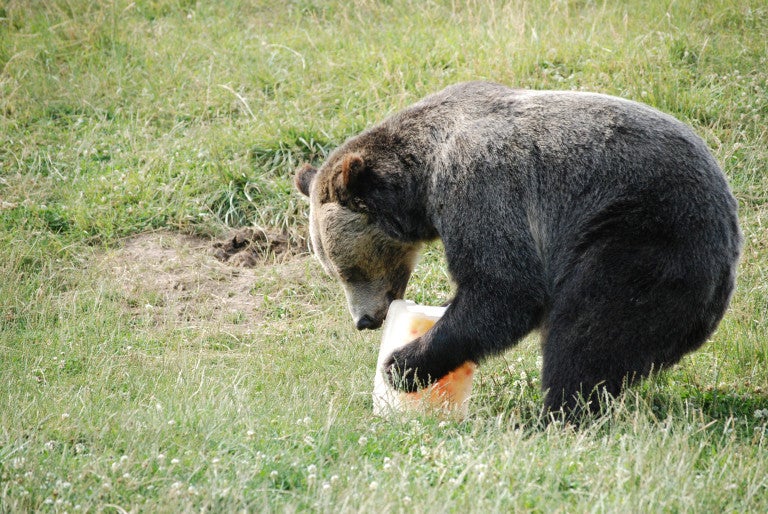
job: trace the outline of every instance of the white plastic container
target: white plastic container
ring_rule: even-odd
[[[373,411],[376,416],[399,411],[412,410],[450,416],[459,419],[466,417],[468,409],[468,401],[472,388],[472,381],[476,365],[470,361],[465,363],[431,386],[413,393],[407,393],[395,390],[389,384],[384,375],[383,364],[395,350],[409,343],[425,333],[438,321],[445,311],[446,307],[425,306],[402,300],[395,300],[390,305],[384,327],[381,347],[379,353],[373,391]]]

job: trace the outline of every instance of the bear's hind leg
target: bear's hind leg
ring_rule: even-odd
[[[601,411],[604,401],[619,395],[625,385],[648,375],[654,366],[651,360],[640,352],[625,351],[615,355],[610,352],[617,349],[611,340],[618,336],[607,329],[604,337],[594,335],[591,330],[577,331],[585,328],[562,323],[547,330],[542,349],[543,355],[542,388],[545,393],[544,405],[545,413],[556,413],[562,409],[569,419],[577,421],[586,413],[597,413]]]
[[[689,267],[690,256],[676,256],[667,249],[629,247],[620,249],[603,247],[582,259],[560,283],[552,305],[544,321],[542,387],[546,392],[545,407],[549,412],[564,408],[567,413],[580,413],[586,403],[588,411],[598,411],[605,392],[614,397],[621,392],[623,386],[676,362],[685,354],[699,347],[713,330],[723,313],[733,282],[732,273],[702,273],[702,267]]]

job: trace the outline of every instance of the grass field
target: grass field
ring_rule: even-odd
[[[0,512],[52,511],[59,512],[300,511],[347,512],[768,512],[768,132],[768,7],[763,0],[591,1],[358,1],[6,0],[0,7]],[[415,415],[394,419],[372,419],[370,397],[380,333],[357,333],[349,319],[342,293],[307,255],[271,258],[251,270],[220,263],[211,256],[212,241],[248,224],[286,231],[298,242],[306,232],[307,205],[292,189],[293,169],[303,161],[318,162],[341,141],[428,93],[468,79],[487,79],[521,87],[594,90],[649,103],[690,123],[712,148],[737,195],[746,243],[732,307],[710,342],[670,371],[630,390],[603,416],[579,429],[540,423],[538,340],[534,337],[480,367],[468,420],[459,423]],[[406,296],[422,303],[443,303],[452,293],[439,244],[426,248]]]

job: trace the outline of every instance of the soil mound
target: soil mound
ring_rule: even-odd
[[[307,254],[308,250],[305,238],[285,232],[264,229],[256,227],[242,228],[223,240],[213,243],[213,254],[215,258],[230,265],[239,267],[252,268],[270,262],[284,262],[296,256]]]

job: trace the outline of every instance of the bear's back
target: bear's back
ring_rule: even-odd
[[[643,104],[602,94],[568,91],[530,91],[482,82],[457,84],[424,99],[385,122],[388,131],[400,134],[400,139],[417,141],[413,151],[430,154],[431,203],[444,214],[457,220],[467,218],[469,211],[503,213],[512,232],[524,220],[543,259],[553,264],[565,258],[588,237],[620,238],[626,245],[642,241],[675,242],[695,250],[722,252],[725,261],[738,251],[740,238],[735,203],[723,173],[702,139],[689,127],[673,117]],[[514,239],[514,234],[503,235],[506,229],[493,228],[499,236]],[[698,243],[704,240],[714,243],[703,249]],[[437,222],[438,228],[455,222]]]
[[[644,104],[602,94],[570,91],[538,91],[515,89],[487,82],[469,82],[455,85],[428,97],[392,118],[390,130],[422,141],[418,148],[436,154],[432,180],[437,186],[454,182],[484,184],[492,189],[482,194],[502,196],[499,201],[527,202],[554,215],[558,212],[571,218],[581,210],[597,209],[603,204],[651,191],[675,204],[678,209],[697,209],[707,202],[711,209],[734,210],[735,206],[722,170],[702,139],[689,127],[675,118]],[[427,126],[432,135],[427,142],[423,140]]]

